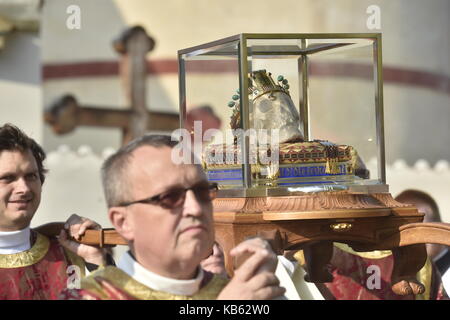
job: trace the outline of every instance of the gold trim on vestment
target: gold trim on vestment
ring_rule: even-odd
[[[300,266],[304,266],[306,265],[306,261],[305,259],[303,250],[298,250],[293,256],[294,259],[298,262]]]
[[[393,253],[389,250],[378,251],[366,252],[357,252],[347,245],[346,244],[334,242],[333,245],[339,249],[345,252],[365,258],[370,259],[381,259],[387,257]],[[301,266],[304,266],[306,263],[304,255],[303,250],[298,250],[293,256]]]
[[[111,299],[99,283],[95,279],[95,277],[102,277],[112,283],[115,287],[119,288],[135,298],[143,300],[210,300],[215,299],[223,288],[228,282],[228,280],[222,277],[216,275],[210,280],[208,284],[201,288],[197,293],[192,296],[179,295],[171,294],[166,292],[158,291],[152,289],[135,280],[119,268],[109,266],[99,269],[92,273],[81,281],[81,289],[85,289],[90,293],[97,295],[102,299]]]
[[[415,295],[416,300],[429,300],[431,293],[431,286],[433,267],[428,256],[425,264],[416,275],[417,280],[425,286],[425,291],[423,294],[419,294]],[[387,250],[367,252],[357,252],[347,245],[342,243],[336,243],[335,241],[334,246],[348,253],[369,259],[381,259],[392,255],[392,250]],[[303,250],[299,250],[292,256],[298,261],[299,265],[305,267],[306,263],[304,255]]]
[[[28,250],[21,252],[13,254],[0,254],[0,267],[5,269],[9,268],[13,268],[26,267],[35,264],[45,257],[48,251],[50,246],[50,240],[45,236],[37,233],[37,237],[35,242],[33,246]]]
[[[355,251],[349,246],[347,244],[334,242],[334,246],[348,253],[362,257],[368,259],[381,259],[389,256],[393,254],[391,250],[377,250],[369,252],[359,252]]]
[[[423,294],[417,294],[416,296],[416,300],[430,300],[431,288],[432,272],[433,270],[431,261],[428,256],[425,264],[422,268],[417,274],[416,276],[417,280],[425,286],[425,290]]]
[[[79,256],[73,252],[68,249],[64,248],[66,247],[60,246],[63,248],[64,252],[69,260],[68,262],[71,262],[72,265],[76,265],[80,268],[81,276],[83,279],[86,275],[86,265],[84,259]]]

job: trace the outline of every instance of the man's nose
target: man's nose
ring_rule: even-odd
[[[187,190],[186,194],[185,199],[183,210],[184,215],[189,215],[198,216],[202,215],[203,211],[203,207],[202,204],[197,198],[195,194],[192,190]]]
[[[18,178],[14,186],[15,187],[15,191],[16,193],[25,194],[31,192],[31,187],[30,187],[28,182],[23,178]]]

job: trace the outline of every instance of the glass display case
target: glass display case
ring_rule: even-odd
[[[219,184],[219,196],[226,197],[288,195],[298,192],[314,192],[348,190],[367,193],[389,191],[385,182],[385,159],[384,150],[381,34],[241,34],[178,51],[181,127],[191,134],[191,142],[202,150],[199,155],[209,180]]]

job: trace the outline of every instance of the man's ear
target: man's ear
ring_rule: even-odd
[[[108,211],[108,216],[113,226],[120,235],[128,242],[134,241],[134,234],[133,221],[131,221],[132,216],[127,213],[129,213],[126,207],[111,207]]]

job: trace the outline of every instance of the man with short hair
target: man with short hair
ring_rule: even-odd
[[[40,203],[42,187],[45,179],[46,170],[43,164],[45,153],[39,145],[16,127],[8,123],[0,127],[0,300],[9,299],[56,299],[62,289],[66,287],[69,280],[68,271],[77,273],[72,276],[81,276],[84,272],[85,261],[94,265],[99,265],[104,263],[105,256],[103,250],[93,247],[79,244],[71,240],[69,236],[78,237],[84,233],[87,228],[101,228],[98,224],[88,219],[73,215],[66,221],[66,227],[69,231],[61,230],[59,241],[54,237],[48,237],[35,230],[30,228],[30,223]],[[77,266],[81,269],[74,268],[69,266]]]
[[[275,255],[266,241],[258,238],[254,238],[243,242],[231,251],[231,255],[237,257],[250,256],[236,271],[230,281],[222,277],[203,270],[199,264],[211,253],[214,242],[214,230],[212,212],[212,202],[216,193],[216,186],[209,183],[200,165],[184,163],[178,164],[171,160],[176,143],[169,136],[155,135],[147,135],[131,142],[106,160],[102,168],[102,176],[109,218],[116,230],[128,243],[130,249],[120,260],[117,267],[107,267],[95,272],[81,281],[81,290],[66,290],[63,294],[63,298],[70,299],[219,299],[271,299],[282,295],[284,291],[274,273],[277,261]]]

